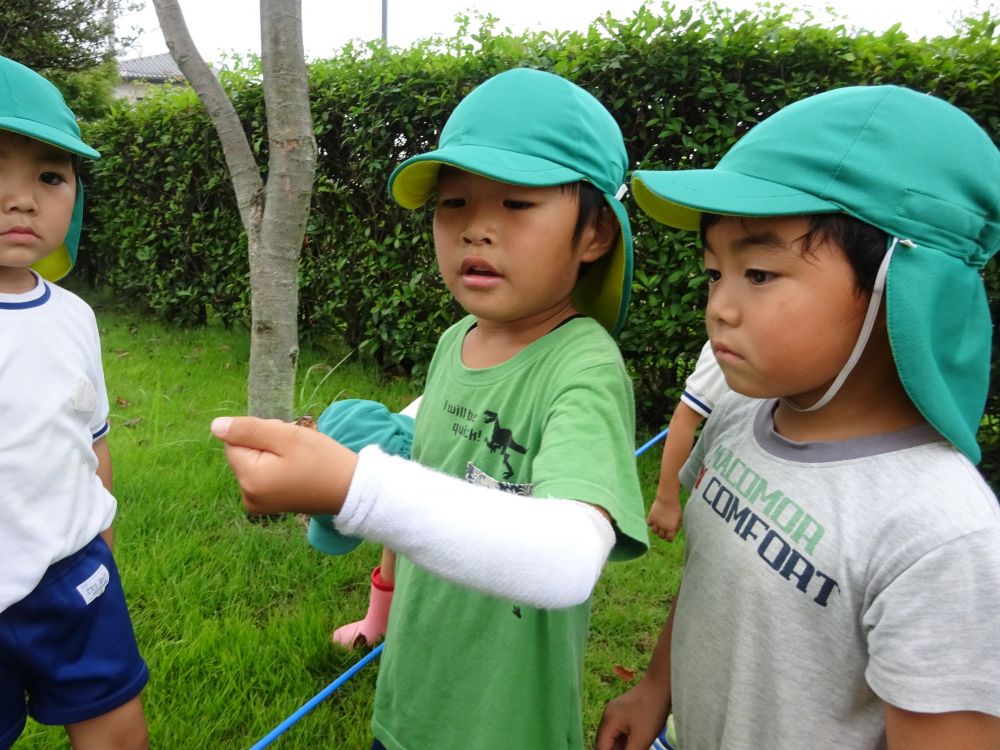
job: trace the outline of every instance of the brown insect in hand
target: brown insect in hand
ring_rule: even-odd
[[[317,420],[312,416],[307,414],[301,416],[295,420],[294,424],[311,429],[317,429]]]

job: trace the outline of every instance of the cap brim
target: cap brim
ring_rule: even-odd
[[[906,393],[927,421],[945,438],[974,463],[978,463],[981,454],[976,437],[988,395],[991,354],[992,327],[986,293],[978,273],[960,259],[940,249],[918,245],[914,248],[897,247],[891,259],[886,281],[886,310],[888,333],[897,370]],[[939,300],[947,298],[949,304],[930,304],[928,300]]]
[[[533,187],[543,187],[564,184],[584,180],[585,176],[579,172],[541,158],[486,146],[464,145],[443,148],[413,157],[400,164],[389,177],[389,191],[395,201],[405,208],[418,208],[426,202],[436,188],[438,171],[441,165],[451,166],[504,183]]]
[[[71,136],[58,129],[45,124],[23,118],[5,117],[0,117],[0,130],[8,130],[47,143],[56,147],[77,155],[94,159],[100,159],[100,153],[86,144],[81,140]]]
[[[613,336],[618,336],[624,327],[630,302],[633,273],[633,258],[631,230],[625,207],[615,198],[605,195],[605,199],[614,212],[621,229],[618,240],[610,251],[587,268],[575,286],[573,293],[573,301],[576,308],[582,313],[597,320]]]
[[[831,202],[780,184],[716,168],[708,170],[657,171],[645,170],[636,171],[632,178],[632,192],[638,206],[655,220],[668,226],[688,230],[698,230],[703,212],[726,215],[766,217],[838,212],[844,209]]]

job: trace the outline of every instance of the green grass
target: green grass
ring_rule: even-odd
[[[329,558],[306,544],[303,523],[296,515],[265,525],[248,523],[219,443],[209,436],[209,423],[216,415],[245,413],[248,333],[217,328],[174,330],[127,312],[97,306],[113,425],[109,437],[119,509],[115,525],[116,553],[140,647],[152,674],[143,697],[153,748],[248,748],[356,662],[361,654],[332,647],[328,639],[333,627],[364,615],[370,570],[378,563],[379,547],[365,543],[349,555]],[[642,673],[678,584],[683,545],[655,540],[651,553],[633,562],[609,565],[595,593],[591,635],[586,663],[585,716],[587,736],[592,737],[605,703],[628,687],[615,666]],[[418,394],[404,378],[386,382],[347,351],[335,347],[302,352],[296,411],[315,415],[337,398],[372,398],[398,410]],[[271,745],[278,750],[325,747],[368,750],[371,740],[369,725],[378,662],[353,678]],[[16,750],[68,748],[62,729],[30,723]],[[652,449],[639,462],[647,499],[655,486],[660,451]]]

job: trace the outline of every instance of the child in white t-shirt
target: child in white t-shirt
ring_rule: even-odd
[[[723,373],[719,367],[711,348],[711,342],[706,342],[701,351],[694,370],[685,381],[684,391],[671,418],[664,444],[658,485],[655,498],[647,517],[647,522],[652,531],[667,541],[673,541],[682,524],[682,511],[680,501],[680,470],[689,456],[694,443],[696,432],[702,421],[709,417],[719,400],[728,390]]]
[[[22,732],[29,714],[42,724],[64,725],[73,746],[80,748],[146,748],[147,729],[139,695],[150,675],[138,649],[111,548],[116,502],[111,494],[112,470],[107,440],[109,409],[102,368],[99,335],[92,309],[78,297],[51,282],[63,277],[75,263],[83,213],[83,187],[78,175],[79,157],[99,158],[99,153],[83,142],[75,117],[55,87],[31,69],[0,56],[0,416],[0,542],[4,568],[0,583],[0,748],[10,747]]]

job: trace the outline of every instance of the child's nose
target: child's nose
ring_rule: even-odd
[[[495,222],[491,213],[483,209],[471,211],[462,233],[462,239],[465,244],[491,244],[495,238]]]
[[[0,190],[0,209],[7,213],[15,212],[28,213],[35,211],[37,207],[34,192],[30,187],[25,185],[19,180],[4,180]]]
[[[738,324],[740,316],[739,309],[735,296],[720,279],[711,286],[706,307],[706,318],[715,323],[720,323],[728,325]]]

